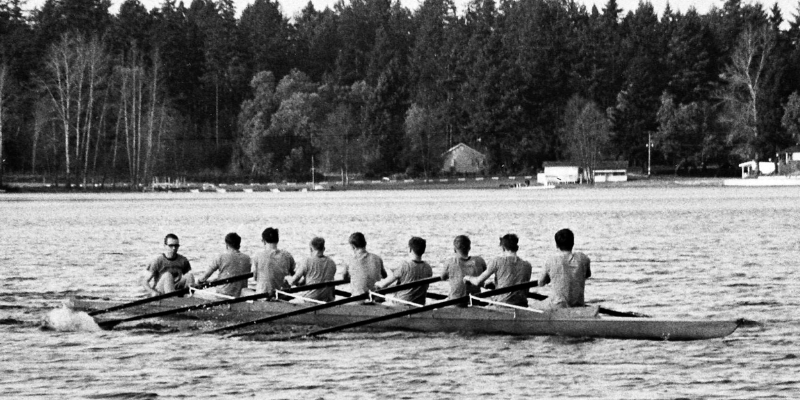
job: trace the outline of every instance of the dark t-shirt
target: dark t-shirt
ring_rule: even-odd
[[[176,279],[189,272],[191,268],[189,261],[182,255],[178,254],[171,260],[167,258],[164,254],[161,254],[149,264],[147,270],[154,273],[154,282],[157,283],[163,274],[167,272],[171,273],[174,279]]]

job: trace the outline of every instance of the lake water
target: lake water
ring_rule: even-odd
[[[800,326],[799,318],[800,188],[757,188],[689,187],[685,188],[584,188],[542,191],[487,190],[475,191],[365,191],[298,193],[0,195],[0,398],[283,398],[287,399],[390,398],[656,398],[798,398],[800,391]],[[47,315],[58,315],[62,302],[71,295],[101,296],[128,301],[143,295],[136,282],[148,261],[161,251],[164,234],[176,232],[195,272],[204,271],[214,255],[224,250],[223,235],[234,230],[243,237],[242,251],[253,254],[260,249],[260,231],[269,226],[280,228],[281,244],[300,261],[308,255],[307,244],[316,235],[327,238],[328,253],[339,263],[349,252],[347,236],[354,231],[365,232],[369,250],[382,256],[388,267],[407,257],[407,241],[413,234],[428,239],[427,258],[439,274],[441,260],[452,253],[452,238],[459,233],[472,237],[474,255],[499,256],[498,237],[510,232],[520,235],[520,255],[532,263],[537,274],[546,256],[554,251],[553,233],[567,226],[576,233],[576,248],[592,257],[593,277],[587,282],[586,301],[614,309],[643,312],[657,317],[697,319],[747,319],[754,322],[723,339],[689,342],[631,341],[394,332],[362,332],[334,334],[325,339],[278,342],[151,329],[55,331],[40,329]],[[446,283],[438,283],[431,290],[446,293]]]

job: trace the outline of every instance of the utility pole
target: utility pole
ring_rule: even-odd
[[[651,134],[652,133],[648,132],[648,141],[647,145],[648,151],[648,161],[647,174],[649,178],[651,174],[651,151],[652,145],[651,138]]]

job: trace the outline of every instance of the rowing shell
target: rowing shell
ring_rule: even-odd
[[[541,314],[522,310],[502,309],[444,307],[428,312],[392,319],[369,325],[369,329],[394,330],[406,330],[426,332],[464,332],[491,334],[579,337],[679,341],[719,338],[729,335],[738,328],[740,321],[716,320],[688,320],[606,317],[597,314],[597,306],[548,312]],[[289,312],[308,306],[278,301],[243,303],[163,317],[162,321],[190,322],[207,327],[222,324],[239,323]],[[299,315],[274,322],[274,324],[309,325],[321,327],[336,326],[377,317],[396,312],[403,308],[378,304],[360,305],[339,306]],[[168,310],[208,302],[197,298],[173,298],[130,308],[115,315],[134,315]],[[107,308],[119,303],[101,300],[73,298],[69,302],[70,307],[78,311],[88,311]],[[253,326],[254,330],[274,331],[272,324]]]

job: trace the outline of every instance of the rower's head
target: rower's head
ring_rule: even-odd
[[[359,232],[355,232],[350,235],[348,241],[351,246],[355,249],[365,249],[367,245],[367,242],[363,233]]]
[[[572,251],[574,244],[574,235],[572,231],[568,229],[562,229],[555,233],[555,240],[557,248],[562,251]]]
[[[165,236],[164,241],[164,255],[169,259],[173,258],[177,253],[180,246],[179,240],[176,234],[170,233]]]
[[[464,235],[460,235],[455,237],[453,244],[455,252],[461,255],[467,256],[471,249],[471,242],[468,236]]]
[[[310,245],[310,249],[312,253],[314,252],[318,254],[323,254],[325,250],[325,242],[324,238],[319,237],[315,237],[311,240]]]
[[[267,227],[262,233],[262,241],[267,244],[277,244],[279,241],[279,231],[277,228]]]
[[[500,238],[500,245],[504,250],[514,252],[518,251],[519,247],[518,245],[520,239],[514,234],[506,234]]]
[[[240,250],[241,238],[237,233],[231,232],[232,233],[228,233],[225,237],[225,242],[228,247],[235,250]]]
[[[426,248],[426,243],[425,239],[415,236],[410,239],[408,243],[410,251],[416,255],[421,257],[425,252]]]

